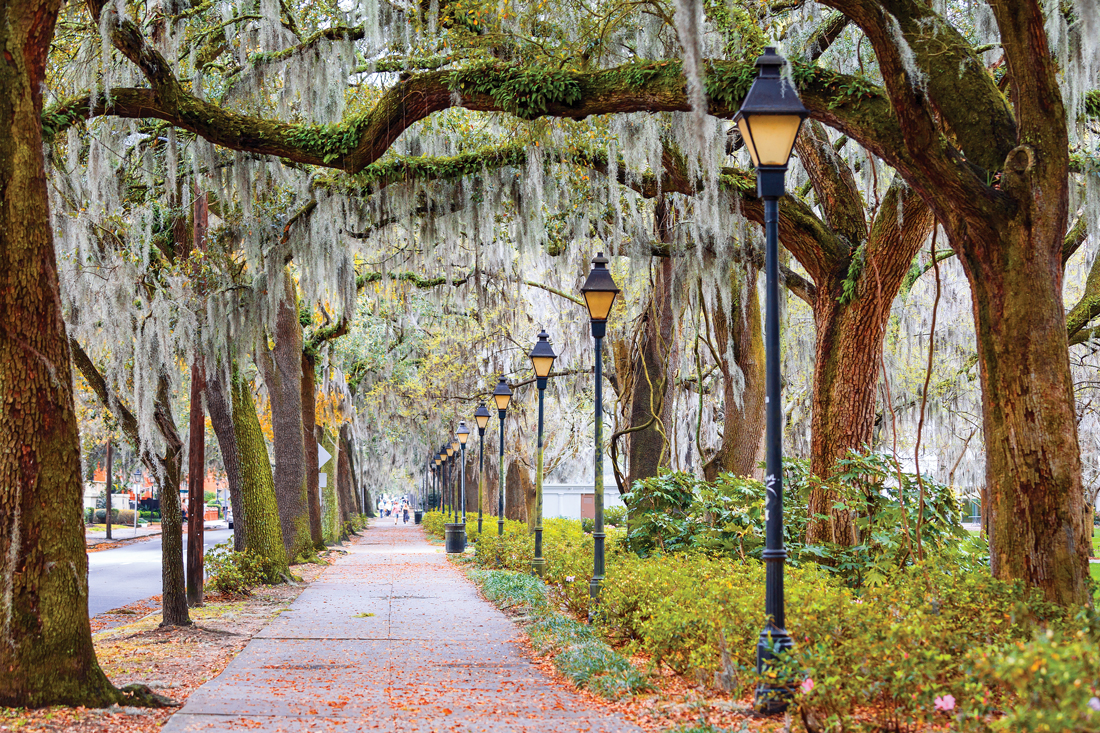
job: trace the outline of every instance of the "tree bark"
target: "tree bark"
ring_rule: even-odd
[[[80,449],[70,359],[62,313],[49,213],[40,121],[46,64],[60,1],[0,2],[0,136],[0,435],[4,436],[0,459],[0,706],[31,707],[60,704],[101,707],[121,699],[99,667],[92,644],[88,611],[87,566],[82,515]]]
[[[723,377],[724,405],[722,443],[717,453],[704,466],[704,475],[708,481],[713,481],[721,471],[743,476],[761,476],[757,466],[764,438],[765,359],[761,313],[756,284],[757,268],[746,262],[742,268],[735,268],[730,276],[732,282],[728,296],[720,296],[718,310],[713,314],[715,337]],[[732,344],[732,363],[726,358]]]
[[[330,433],[321,429],[321,441],[326,450],[333,456],[320,471],[326,478],[325,486],[321,489],[322,497],[322,526],[325,543],[336,543],[339,539],[341,524],[339,510],[339,502],[337,497],[338,457],[339,451],[335,437]]]
[[[205,487],[205,417],[202,402],[202,396],[205,385],[204,367],[200,357],[191,367],[191,396],[189,423],[188,504],[188,527],[186,581],[187,602],[192,608],[203,604],[203,574]]]
[[[505,498],[505,517],[512,520],[526,522],[530,525],[533,521],[534,513],[535,488],[528,469],[517,458],[509,461],[506,473]]]
[[[809,543],[828,542],[851,546],[859,541],[851,510],[838,504],[841,497],[830,482],[838,461],[852,451],[863,450],[871,444],[876,412],[876,398],[886,326],[893,302],[913,260],[935,223],[929,209],[915,193],[893,185],[888,191],[868,235],[866,261],[858,273],[849,273],[851,258],[844,259],[819,275],[813,307],[816,333],[811,425],[811,472],[822,481],[812,489],[807,508],[811,517],[806,536]],[[854,294],[844,295],[845,279],[855,275]]]
[[[159,430],[166,443],[164,456],[159,459],[159,469],[155,473],[159,487],[162,521],[162,619],[161,626],[186,626],[192,623],[189,616],[184,573],[182,531],[182,516],[179,492],[181,481],[183,444],[171,413],[171,399],[168,380],[164,375],[159,378],[155,416]],[[146,462],[151,463],[153,459],[150,455]]]
[[[1088,603],[1090,527],[1085,526],[1085,512],[1066,327],[1062,302],[1062,269],[1060,248],[1064,227],[1042,210],[1049,205],[1045,196],[1038,196],[1014,217],[994,223],[1000,236],[986,241],[1000,253],[995,257],[983,247],[972,247],[963,262],[972,288],[983,389],[983,420],[987,457],[992,571],[995,577],[1006,580],[1022,579],[1030,586],[1040,588],[1048,601],[1064,605]]]
[[[337,442],[338,448],[336,457],[337,461],[336,481],[337,489],[337,497],[339,505],[340,535],[342,539],[346,539],[349,534],[350,519],[354,511],[354,498],[352,494],[352,487],[351,464],[348,448],[347,432],[349,431],[349,427],[345,422],[340,429]]]
[[[275,493],[270,460],[249,386],[234,372],[231,390],[233,402],[232,420],[240,459],[242,515],[246,517],[245,532],[245,547],[265,559],[268,581],[273,582],[288,572],[288,563]]]
[[[218,441],[227,478],[234,521],[234,550],[240,552],[246,548],[246,525],[247,519],[242,500],[242,479],[240,459],[230,406],[220,377],[215,371],[206,382],[206,403],[209,410],[211,423]]]
[[[324,549],[324,540],[321,519],[321,507],[319,490],[318,439],[316,424],[316,384],[315,357],[307,350],[302,351],[302,379],[301,388],[302,410],[302,422],[307,498],[311,543],[318,550]]]
[[[676,346],[675,322],[671,300],[671,289],[674,275],[672,258],[661,258],[656,264],[650,298],[645,310],[638,320],[635,335],[634,357],[631,361],[628,448],[628,487],[638,480],[656,476],[661,468],[669,466],[671,458],[669,434],[673,427],[664,423],[666,402],[669,392],[669,359]],[[659,206],[657,214],[659,221],[668,216],[664,206]],[[659,223],[658,230],[667,229]]]
[[[301,556],[310,554],[311,541],[304,457],[302,394],[302,333],[294,283],[288,272],[284,274],[284,296],[278,308],[274,350],[269,352],[262,343],[257,354],[269,398],[272,418],[275,463],[274,482],[285,551],[289,563]]]

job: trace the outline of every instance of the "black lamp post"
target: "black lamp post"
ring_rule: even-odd
[[[544,576],[546,563],[542,553],[542,543],[543,535],[542,514],[543,500],[542,491],[544,456],[543,457],[544,396],[549,374],[557,356],[550,345],[548,332],[542,330],[534,347],[529,355],[536,375],[538,394],[538,419],[537,442],[535,531],[535,545],[532,566],[533,572],[540,577]]]
[[[460,480],[460,496],[462,532],[465,534],[466,515],[466,495],[465,484],[466,468],[465,455],[467,442],[470,432],[464,420],[462,420],[456,433],[460,445],[461,453]]]
[[[439,506],[440,510],[443,514],[443,522],[447,522],[447,462],[451,457],[446,443],[439,447],[440,470],[439,477],[440,481],[439,488]]]
[[[503,375],[502,375],[493,393],[493,397],[497,407],[500,424],[499,445],[499,475],[498,498],[498,535],[503,536],[504,518],[504,493],[505,479],[504,456],[504,422],[506,411],[513,393]]]
[[[450,506],[453,517],[453,522],[457,523],[458,519],[457,484],[452,474],[451,478],[450,495]],[[454,464],[457,459],[457,455],[459,452],[459,444],[457,437],[453,437],[449,448],[452,459],[451,471],[454,471]]]
[[[433,487],[433,495],[436,500],[437,508],[441,507],[441,500],[439,495],[440,479],[440,468],[442,460],[439,453],[434,456]]]
[[[762,673],[778,653],[790,649],[794,644],[785,629],[784,589],[784,569],[786,553],[783,541],[782,421],[780,375],[778,244],[778,201],[785,193],[785,171],[801,124],[808,114],[791,82],[779,74],[786,61],[771,46],[756,61],[758,75],[734,119],[756,166],[758,195],[764,202],[766,261],[766,304],[765,327],[766,375],[766,545],[762,555],[766,565],[766,625],[760,635],[757,647],[757,670]],[[784,712],[788,706],[791,691],[780,679],[773,683],[761,682],[755,693],[756,708],[768,714]]]
[[[445,454],[443,494],[444,499],[444,518],[446,521],[446,515],[453,510],[453,499],[450,486],[451,482],[451,472],[453,464],[453,460],[454,450],[450,443],[444,443],[443,450]]]
[[[605,570],[604,545],[605,541],[603,509],[604,505],[603,483],[602,436],[602,341],[606,333],[606,322],[615,299],[619,291],[607,267],[609,261],[601,252],[593,261],[593,267],[581,289],[591,318],[591,331],[595,341],[595,422],[594,429],[595,451],[594,502],[594,570],[590,585],[591,602],[589,615],[590,621],[593,616],[595,606],[598,601]]]
[[[486,427],[491,416],[483,401],[475,411],[475,420],[478,428],[479,440],[479,464],[478,487],[478,498],[477,502],[478,514],[478,534],[481,535],[482,531],[482,522],[483,512],[482,501],[484,470],[484,439]]]

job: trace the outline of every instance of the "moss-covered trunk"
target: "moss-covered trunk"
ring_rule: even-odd
[[[886,325],[894,300],[918,251],[928,238],[934,222],[931,211],[915,193],[895,184],[889,189],[868,234],[866,262],[853,268],[849,258],[835,262],[831,270],[820,275],[813,307],[816,331],[811,427],[811,472],[823,480],[812,489],[807,508],[812,518],[807,527],[807,541],[852,545],[860,542],[851,510],[839,504],[840,495],[829,482],[838,461],[850,451],[860,451],[871,444],[876,416],[876,402]]]
[[[301,388],[302,410],[302,426],[304,446],[305,475],[309,518],[310,536],[313,546],[319,550],[324,548],[324,539],[321,520],[321,508],[319,490],[319,470],[318,463],[319,455],[316,422],[316,381],[315,358],[307,349],[302,354],[302,375]]]
[[[728,295],[721,295],[719,308],[713,315],[715,339],[723,375],[723,437],[718,452],[704,465],[704,476],[713,481],[720,471],[746,476],[761,475],[757,466],[761,458],[764,430],[764,351],[762,321],[756,283],[757,269],[747,264],[742,268],[735,268],[731,273],[731,287]]]
[[[235,371],[231,388],[233,404],[232,417],[240,464],[242,513],[245,518],[245,548],[263,557],[268,567],[268,580],[274,580],[288,571],[288,560],[284,546],[271,466],[264,438],[250,390]]]
[[[341,524],[339,516],[339,504],[336,491],[337,483],[338,465],[336,441],[334,437],[330,432],[322,430],[322,445],[333,458],[329,459],[318,473],[325,475],[325,484],[321,489],[322,532],[325,543],[334,543],[338,541],[341,529]]]
[[[1086,525],[1072,380],[1069,367],[1067,334],[1062,299],[1061,243],[1064,226],[1042,214],[1051,202],[1038,200],[1015,217],[995,223],[997,238],[967,249],[981,254],[964,258],[973,296],[983,391],[983,420],[986,449],[992,571],[995,577],[1007,580],[1020,579],[1041,590],[1049,601],[1064,605],[1088,603],[1088,550],[1092,528]]]
[[[87,564],[81,506],[80,452],[70,366],[49,217],[40,121],[46,59],[60,2],[0,2],[0,170],[0,324],[0,457],[0,705],[35,707],[54,704],[99,706],[115,702],[117,694],[97,664],[91,639],[87,599]]]
[[[277,312],[274,343],[274,349],[269,352],[263,344],[258,350],[257,356],[269,396],[272,420],[275,465],[274,485],[287,561],[293,562],[298,556],[310,554],[311,541],[305,465],[302,401],[302,358],[303,340],[295,286],[289,273],[284,273],[284,293]]]

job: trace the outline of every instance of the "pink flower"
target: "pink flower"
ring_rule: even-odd
[[[1100,698],[1094,696],[1088,701],[1088,705],[1092,710],[1096,711],[1100,711]]]
[[[936,711],[950,711],[954,709],[955,705],[955,698],[949,694],[942,696],[937,696],[934,702]]]
[[[812,691],[814,687],[814,683],[812,678],[807,678],[800,684],[800,689],[803,694],[808,694]]]

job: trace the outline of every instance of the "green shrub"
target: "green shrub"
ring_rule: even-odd
[[[605,507],[604,514],[605,525],[620,527],[625,527],[626,524],[627,512],[626,508],[622,506]]]
[[[112,508],[113,524],[117,524],[131,526],[134,524],[134,511],[129,509],[118,509]],[[100,524],[106,524],[106,509],[97,509],[95,512],[95,523]]]
[[[438,511],[433,510],[423,513],[421,524],[426,534],[430,537],[438,539],[443,539],[444,535],[444,525],[447,521],[442,513]]]
[[[1063,610],[1043,602],[1035,593],[990,578],[987,573],[959,569],[950,555],[897,571],[888,584],[853,590],[836,575],[810,564],[786,572],[787,628],[795,643],[791,663],[813,681],[813,689],[797,698],[825,731],[851,730],[856,712],[870,717],[869,729],[913,729],[944,721],[942,711],[936,711],[936,698],[951,694],[956,700],[973,699],[974,665],[970,655],[976,649],[995,650],[1030,639],[1037,628],[1073,629]],[[600,627],[606,637],[686,675],[708,681],[720,672],[737,694],[748,694],[755,683],[755,647],[764,622],[765,571],[761,563],[695,553],[641,558],[621,557],[602,588]],[[990,683],[988,696],[1008,695]]]
[[[813,561],[839,576],[852,587],[885,583],[901,567],[912,565],[918,556],[916,536],[919,510],[917,476],[900,472],[892,458],[874,453],[850,453],[838,464],[841,470],[831,481],[840,501],[852,509],[862,542],[851,547],[825,543],[806,546],[804,539],[809,518],[806,512],[810,491],[820,480],[810,474],[806,462],[790,460],[784,463],[784,480],[788,499],[784,504],[784,541],[792,566]],[[684,473],[666,472],[656,477],[636,482],[624,498],[631,511],[632,520],[628,540],[630,548],[641,555],[683,552],[704,552],[743,559],[761,559],[765,537],[764,506],[765,486],[758,480],[721,473],[714,482],[706,482]],[[920,523],[921,549],[927,554],[954,553],[956,563],[975,570],[987,565],[988,552],[963,529],[952,489],[926,477],[923,519]],[[911,527],[911,538],[901,529]],[[900,477],[902,493],[896,488]]]
[[[204,557],[204,567],[208,575],[205,584],[210,591],[235,595],[248,595],[251,589],[267,580],[271,580],[263,559],[251,551],[236,552],[232,548],[230,540],[216,545],[207,551]]]
[[[970,655],[976,675],[973,683],[964,689],[960,714],[976,730],[1009,731],[1016,733],[1045,733],[1051,731],[1100,731],[1100,642],[1096,616],[1088,620],[1083,613],[1077,620],[1081,627],[1071,631],[1050,629],[1035,633],[1033,639],[977,650]],[[1003,716],[988,722],[988,714],[995,711],[1003,712]]]
[[[470,572],[471,579],[479,585],[484,596],[503,610],[516,609],[529,613],[540,613],[545,612],[547,604],[545,585],[533,576],[521,573],[502,571],[475,571]]]
[[[506,571],[471,571],[470,576],[481,588],[485,597],[503,609],[519,608],[536,618],[527,628],[535,650],[553,656],[556,668],[579,687],[585,687],[612,700],[648,688],[645,677],[628,662],[594,634],[590,628],[569,617],[551,610],[548,588],[542,581],[528,574]]]

